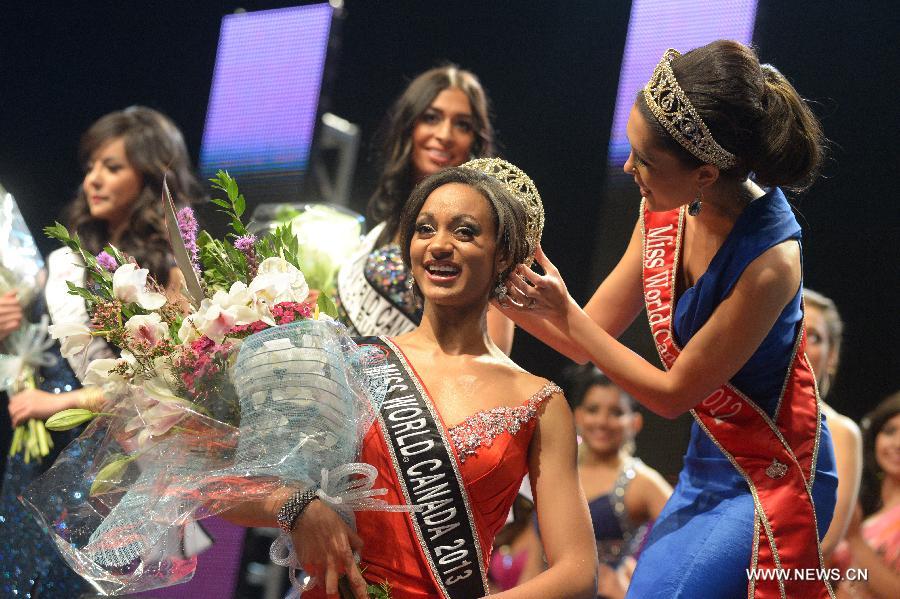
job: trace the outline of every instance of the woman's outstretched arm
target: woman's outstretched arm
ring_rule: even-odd
[[[665,417],[673,418],[690,409],[733,377],[758,348],[787,304],[799,290],[801,269],[799,245],[793,241],[786,241],[766,251],[746,268],[731,292],[719,305],[706,323],[684,347],[678,359],[669,371],[658,368],[618,342],[581,309],[569,294],[558,270],[539,249],[536,258],[547,274],[542,276],[521,266],[516,272],[531,283],[516,286],[512,298],[521,306],[533,305],[531,309],[523,307],[515,309],[543,316],[575,345],[583,348],[598,367],[614,382],[651,410]]]

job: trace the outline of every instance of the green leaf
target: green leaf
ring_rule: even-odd
[[[238,195],[234,202],[234,209],[235,213],[239,218],[243,214],[246,206],[246,202],[243,195]]]
[[[210,202],[221,207],[228,209],[231,207],[229,203],[224,200],[223,200],[216,198],[212,198],[211,197]]]
[[[99,297],[87,289],[76,285],[70,281],[66,281],[69,294],[79,296],[91,302],[101,301],[104,298]]]
[[[316,305],[320,314],[325,314],[336,319],[338,318],[338,311],[336,306],[327,293],[320,293],[317,299]]]

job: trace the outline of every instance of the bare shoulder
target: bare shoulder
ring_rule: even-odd
[[[659,472],[642,461],[638,461],[635,465],[635,480],[631,483],[645,489],[662,490],[667,494],[672,492],[672,487]]]
[[[549,379],[532,374],[524,369],[504,354],[499,355],[492,355],[484,360],[484,365],[490,368],[499,388],[503,389],[503,393],[509,397],[512,403],[520,403],[524,398],[528,398],[541,393],[549,397],[555,394],[561,395],[561,391]]]
[[[742,286],[746,287],[751,286],[768,295],[770,294],[790,299],[797,290],[800,283],[801,273],[800,246],[796,240],[787,240],[768,249],[749,264],[738,282],[738,287]]]
[[[636,521],[642,522],[655,519],[658,517],[673,490],[671,485],[667,482],[659,472],[642,462],[638,462],[635,466],[635,477],[627,489],[625,499],[631,517]]]
[[[826,421],[833,438],[837,441],[844,441],[848,443],[861,443],[861,431],[858,425],[850,418],[837,412],[827,404],[823,404],[823,411],[826,416]]]

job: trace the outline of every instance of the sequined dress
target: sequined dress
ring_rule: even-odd
[[[562,392],[555,384],[549,383],[517,407],[502,407],[478,412],[459,424],[447,429],[471,503],[477,533],[486,569],[490,559],[494,537],[502,528],[528,468],[529,446],[541,407],[553,394]],[[360,512],[356,515],[358,533],[365,543],[360,556],[365,578],[371,583],[390,582],[394,599],[422,599],[438,596],[408,517],[404,513]],[[389,492],[382,498],[390,504],[404,504],[404,499],[397,485],[391,459],[378,422],[364,437],[361,460],[377,467],[378,477],[374,487],[386,488]],[[316,598],[324,597],[322,586],[318,586],[303,595]]]
[[[76,598],[89,589],[88,584],[63,561],[52,540],[18,498],[24,488],[51,465],[59,452],[82,432],[80,428],[68,431],[51,433],[55,447],[42,462],[25,464],[21,454],[8,458],[0,495],[0,596],[34,599]],[[42,390],[54,393],[70,391],[81,387],[67,361],[61,358],[57,344],[52,350],[57,359],[55,366],[41,369],[38,387]],[[72,493],[87,493],[88,489],[86,484],[84,489],[74,489]]]
[[[338,288],[335,298],[341,322],[348,326],[352,335],[364,336],[375,335],[395,336],[410,331],[421,321],[422,307],[408,283],[410,274],[403,262],[400,245],[393,242],[376,247],[375,243],[383,228],[383,223],[368,234],[359,253],[343,266],[338,277]]]
[[[588,502],[595,538],[597,542],[599,560],[616,568],[623,558],[632,555],[639,549],[647,530],[647,525],[636,525],[630,519],[625,507],[624,497],[627,488],[636,476],[636,465],[640,463],[639,458],[630,458],[623,465],[612,490],[608,493],[594,498]]]

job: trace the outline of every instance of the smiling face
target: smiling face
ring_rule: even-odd
[[[700,186],[700,169],[687,167],[676,155],[660,147],[656,140],[654,131],[636,105],[632,109],[625,129],[632,149],[623,168],[625,173],[633,176],[650,211],[665,211],[680,207],[693,201]],[[709,171],[715,167],[705,165],[700,167]]]
[[[879,467],[884,473],[886,477],[889,477],[896,481],[900,481],[900,414],[897,414],[886,421],[884,425],[875,437],[875,458]]]
[[[91,216],[96,219],[105,221],[114,229],[128,218],[131,208],[143,188],[143,177],[131,164],[126,155],[124,138],[118,137],[102,145],[91,155],[83,181],[83,188]]]
[[[471,105],[465,93],[460,88],[452,87],[440,92],[418,119],[412,131],[412,143],[411,164],[413,177],[416,181],[449,167],[460,165],[469,159],[476,133]]]
[[[617,453],[628,441],[634,438],[642,423],[641,415],[633,411],[620,390],[616,386],[594,384],[587,390],[581,403],[574,411],[576,424],[584,442],[591,451],[598,455],[603,456]]]
[[[477,189],[462,183],[448,183],[437,188],[427,197],[416,219],[414,232],[410,241],[410,260],[414,277],[425,299],[436,304],[469,305],[476,302],[486,303],[492,286],[503,265],[497,255],[497,234],[494,213],[488,200]]]

